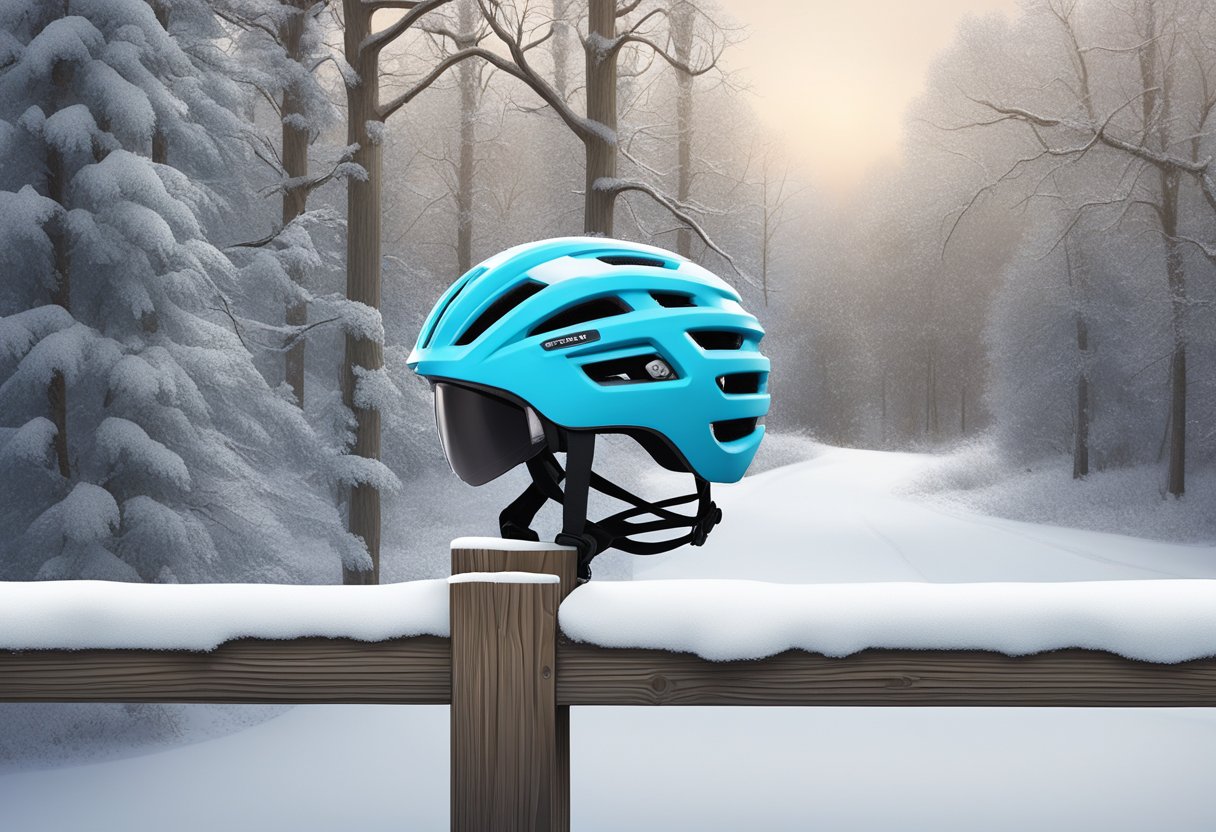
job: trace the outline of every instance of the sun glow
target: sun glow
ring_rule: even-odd
[[[875,0],[865,3],[813,0],[719,0],[722,9],[738,23],[747,27],[750,36],[728,58],[730,66],[742,72],[754,95],[754,107],[764,123],[780,134],[795,163],[827,189],[848,192],[875,167],[898,157],[906,108],[921,91],[932,61],[954,39],[960,22],[968,15],[1015,12],[1018,0]]]

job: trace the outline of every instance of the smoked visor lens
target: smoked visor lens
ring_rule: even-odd
[[[489,482],[529,459],[542,449],[545,441],[541,423],[534,411],[488,393],[454,384],[440,382],[434,385],[434,396],[436,421],[442,447],[452,470],[466,483],[476,486]]]

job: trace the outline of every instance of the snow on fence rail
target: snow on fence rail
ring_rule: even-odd
[[[564,603],[574,586],[575,554],[561,547],[465,537],[452,543],[453,580],[375,587],[185,587],[78,584],[0,585],[0,701],[107,701],[451,704],[452,727],[452,829],[569,829],[569,705],[1216,706],[1216,639],[1216,581],[1166,581],[1054,584],[774,586],[744,582],[650,582],[589,584]]]

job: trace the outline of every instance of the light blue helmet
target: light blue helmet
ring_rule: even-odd
[[[587,446],[586,473],[597,490],[604,481],[589,472],[595,433],[623,433],[635,437],[662,466],[695,474],[705,514],[721,516],[708,500],[708,482],[739,481],[757,451],[765,428],[757,422],[769,409],[767,384],[770,362],[758,349],[764,331],[755,317],[742,308],[737,291],[704,268],[664,249],[612,239],[571,237],[529,243],[503,251],[467,272],[441,297],[423,325],[408,365],[435,385],[437,421],[446,454],[458,476],[477,486],[526,461],[536,480],[555,451],[567,451],[570,491],[582,453],[568,445]],[[650,522],[606,531],[586,560],[610,544],[630,552],[623,538]],[[503,516],[504,533],[536,538],[527,527],[532,515]],[[665,510],[665,503],[651,504],[627,499],[645,513],[694,520]],[[572,529],[567,516],[565,537],[595,538],[597,528]],[[704,541],[694,522],[692,534],[673,543]],[[553,489],[534,483],[537,493],[556,499]],[[701,517],[705,533],[714,524]]]

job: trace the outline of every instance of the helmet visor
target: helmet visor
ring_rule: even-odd
[[[468,484],[478,486],[489,482],[531,458],[545,446],[543,426],[535,411],[482,391],[454,384],[439,382],[434,385],[436,423],[444,453],[453,471]]]

